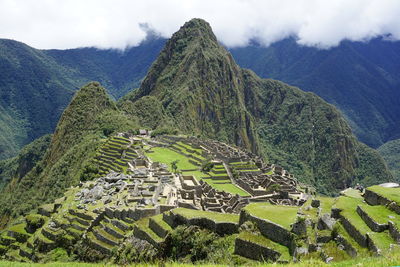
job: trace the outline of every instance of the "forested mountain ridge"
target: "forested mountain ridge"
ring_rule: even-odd
[[[164,41],[153,37],[150,37],[140,45],[123,52],[115,50],[101,50],[93,48],[88,48],[64,50],[43,50],[35,49],[17,41],[0,39],[0,159],[15,156],[24,145],[45,134],[53,132],[62,112],[68,104],[76,90],[91,81],[96,80],[107,86],[109,92],[114,98],[118,98],[133,88],[138,87],[142,78],[164,43]]]
[[[260,77],[277,79],[298,87],[306,91],[314,92],[325,100],[340,109],[348,120],[355,134],[363,142],[375,148],[392,139],[398,138],[400,133],[399,123],[400,113],[400,77],[399,73],[400,65],[400,42],[393,42],[377,38],[367,42],[342,41],[339,46],[327,50],[298,45],[293,37],[275,43],[267,47],[260,46],[255,43],[247,47],[230,49],[232,54],[240,66],[251,69],[257,73]]]

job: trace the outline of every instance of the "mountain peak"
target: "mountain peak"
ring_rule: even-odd
[[[217,39],[213,32],[211,27],[209,23],[206,21],[202,19],[198,18],[194,18],[184,24],[172,37],[171,40],[176,38],[173,37],[183,38],[181,37],[204,38],[210,38],[212,41],[217,42]]]

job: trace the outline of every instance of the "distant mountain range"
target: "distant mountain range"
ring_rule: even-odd
[[[133,88],[139,87],[140,81],[145,75],[149,67],[165,43],[165,40],[150,37],[139,46],[131,48],[123,53],[117,50],[101,50],[93,48],[86,48],[66,50],[38,50],[16,41],[0,39],[0,160],[17,154],[20,148],[40,136],[53,132],[62,112],[68,104],[76,90],[91,81],[99,81],[109,89],[109,93],[115,98],[119,98]]]

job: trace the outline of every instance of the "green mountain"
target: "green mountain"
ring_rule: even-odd
[[[38,137],[52,132],[59,117],[60,112],[63,110],[71,97],[76,83],[63,74],[67,71],[57,64],[43,52],[32,48],[24,44],[18,42],[7,40],[0,40],[0,159],[15,155],[21,147]]]
[[[378,151],[386,162],[389,168],[392,172],[395,178],[398,179],[400,178],[400,139],[396,139],[388,142],[378,148]]]
[[[399,138],[400,134],[399,122],[400,114],[400,78],[398,70],[400,69],[400,42],[383,40],[383,38],[376,38],[368,42],[358,42],[344,41],[338,46],[326,50],[298,45],[293,37],[275,43],[265,48],[255,43],[246,47],[236,48],[230,50],[238,64],[242,67],[252,69],[261,77],[277,79],[315,93],[341,110],[350,124],[353,131],[360,140],[370,146],[376,148],[390,140]]]
[[[368,184],[393,179],[376,151],[367,148],[356,140],[352,134],[349,126],[341,115],[339,111],[314,94],[307,93],[278,81],[261,79],[251,71],[239,68],[228,51],[219,44],[208,23],[197,18],[186,23],[168,42],[150,69],[140,88],[123,99],[120,105],[128,114],[132,114],[133,106],[145,96],[156,98],[154,104],[172,123],[180,131],[236,144],[266,156],[272,162],[278,162],[309,184],[313,184],[320,191],[328,193],[350,185],[357,180]],[[374,177],[364,176],[369,172],[364,169],[376,170]],[[363,163],[371,159],[376,165],[372,167]]]
[[[0,161],[0,189],[5,184],[9,183],[13,178],[21,179],[42,159],[50,143],[51,135],[46,135],[35,140],[20,150],[18,156],[4,160]]]
[[[91,81],[96,80],[107,86],[109,92],[114,98],[118,98],[133,88],[138,87],[141,80],[162,46],[164,42],[151,36],[140,45],[124,52],[113,50],[101,50],[93,48],[88,48],[64,50],[37,50],[22,43],[11,40],[0,39],[0,159],[15,156],[22,147],[40,136],[53,132],[62,112],[68,104],[76,90]]]
[[[8,218],[17,216],[33,209],[42,204],[53,200],[63,194],[68,187],[78,184],[80,180],[88,179],[98,172],[98,167],[91,162],[98,147],[106,136],[120,130],[125,131],[138,128],[136,124],[118,111],[114,102],[110,98],[103,87],[93,81],[77,91],[71,102],[64,112],[59,122],[43,157],[25,176],[13,178],[2,191],[0,202],[0,212],[4,224]],[[19,158],[24,154],[20,153]]]

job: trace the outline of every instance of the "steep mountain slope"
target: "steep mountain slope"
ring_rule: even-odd
[[[50,143],[51,135],[46,135],[39,138],[34,141],[26,146],[19,152],[18,156],[4,160],[0,160],[0,189],[12,179],[16,178],[20,179],[24,177],[43,157]]]
[[[151,63],[155,58],[165,41],[151,36],[140,45],[124,52],[113,50],[100,50],[93,48],[88,48],[65,50],[38,50],[16,41],[0,39],[0,160],[16,155],[20,148],[40,136],[53,132],[62,112],[69,102],[75,91],[88,82],[94,80],[101,81],[115,98],[122,96],[128,91],[139,86],[139,82],[144,76]]]
[[[147,71],[151,64],[155,59],[165,43],[165,40],[152,35],[150,35],[139,45],[134,47],[128,48],[124,51],[114,50],[111,49],[105,50],[93,48],[83,48],[63,50],[46,50],[43,52],[50,56],[61,66],[66,66],[76,72],[78,76],[86,79],[100,82],[114,98],[118,99],[134,88],[139,88],[141,79],[145,76]]]
[[[0,40],[0,158],[5,158],[14,155],[24,145],[38,137],[51,132],[54,128],[61,112],[70,98],[75,87],[71,79],[63,74],[67,71],[58,65],[41,51],[32,48],[24,44],[9,40]]]
[[[341,110],[349,121],[353,130],[360,140],[373,147],[377,147],[391,139],[398,138],[400,131],[400,77],[398,71],[400,67],[400,42],[391,42],[377,38],[367,43],[344,41],[337,47],[326,50],[320,50],[316,48],[304,47],[297,44],[294,39],[288,39],[275,43],[268,47],[262,47],[255,44],[249,47],[230,49],[232,54],[240,66],[251,69],[262,77],[278,79],[301,88],[315,93]]]
[[[387,163],[389,168],[392,172],[394,176],[398,179],[400,178],[400,139],[396,139],[388,142],[378,148],[378,151],[382,156]]]
[[[286,168],[298,175],[304,181],[314,184],[318,189],[328,193],[348,185],[355,181],[367,178],[357,174],[365,173],[359,169],[366,157],[380,159],[374,150],[369,150],[359,153],[361,145],[352,134],[350,128],[339,112],[314,94],[304,92],[277,81],[261,79],[250,71],[239,69],[232,57],[217,41],[208,23],[199,19],[193,19],[185,24],[168,42],[151,68],[139,89],[122,100],[121,105],[129,114],[134,102],[145,96],[151,96],[158,99],[160,107],[178,129],[186,133],[197,134],[227,142],[231,142],[267,156],[274,162],[283,160]],[[382,161],[373,161],[373,167],[380,171],[375,180],[391,180],[392,178]]]
[[[78,183],[82,177],[90,177],[92,173],[97,173],[97,166],[90,161],[105,136],[119,130],[124,131],[137,129],[135,122],[128,119],[118,111],[114,102],[110,99],[105,90],[98,83],[92,82],[79,90],[63,114],[51,139],[49,147],[43,158],[24,176],[15,178],[1,191],[0,206],[1,221],[6,224],[8,217],[14,217],[35,208],[39,205],[53,200],[58,197],[69,187]]]

